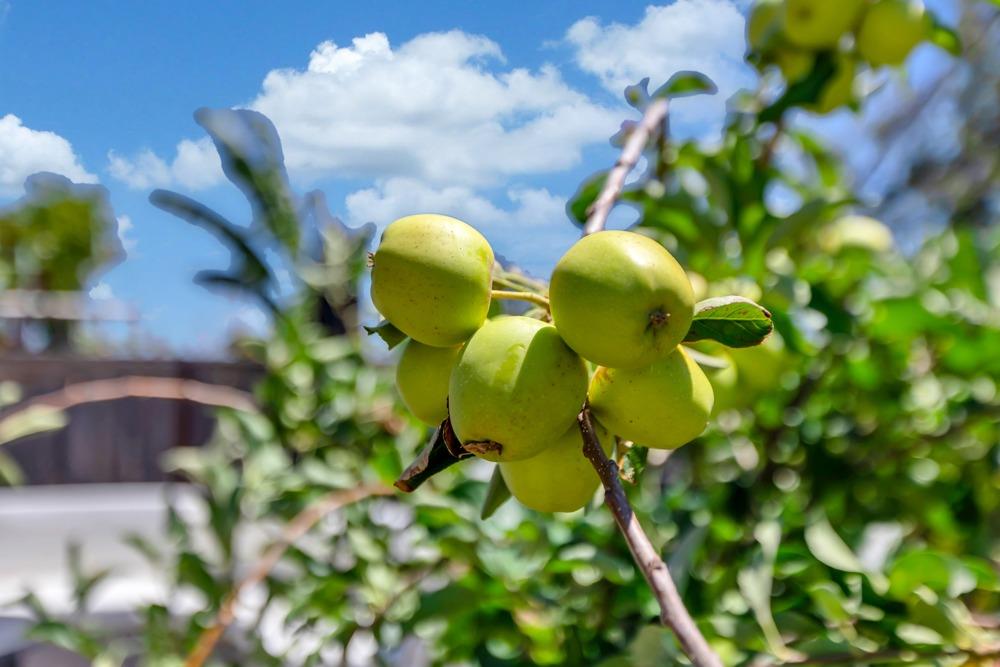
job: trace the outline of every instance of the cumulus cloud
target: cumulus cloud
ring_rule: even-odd
[[[346,197],[347,221],[354,226],[373,221],[381,227],[399,217],[417,212],[440,213],[457,217],[478,228],[489,240],[499,255],[516,260],[519,265],[540,275],[551,269],[554,249],[567,247],[578,237],[579,231],[567,221],[565,210],[566,200],[544,188],[516,187],[506,189],[496,199],[500,204],[467,186],[431,186],[420,180],[400,177],[378,182],[375,186],[354,192]]]
[[[133,238],[130,233],[134,229],[134,224],[129,216],[124,214],[116,217],[117,227],[117,234],[122,247],[128,255],[132,255],[137,245],[137,240]]]
[[[178,144],[174,158],[169,163],[147,148],[132,157],[123,156],[113,151],[108,154],[108,169],[112,176],[135,189],[146,189],[169,186],[175,184],[192,189],[206,188],[221,182],[223,175],[220,159],[212,143],[207,137],[194,141],[185,139]]]
[[[745,46],[745,20],[738,6],[729,0],[678,0],[670,5],[647,7],[641,20],[633,25],[617,23],[604,24],[597,18],[589,17],[576,22],[566,33],[566,41],[574,48],[576,64],[583,70],[596,76],[610,92],[620,96],[625,87],[647,77],[651,78],[651,87],[656,87],[679,70],[697,70],[709,76],[719,86],[719,92],[713,97],[700,96],[679,100],[674,106],[674,118],[695,131],[710,132],[718,128],[724,117],[726,99],[741,88],[752,85],[753,71],[743,61]]]
[[[346,197],[347,219],[354,225],[370,222],[383,226],[389,221],[414,212],[431,212],[455,216],[482,229],[493,228],[511,223],[521,226],[542,226],[550,224],[566,224],[565,199],[554,195],[544,188],[512,188],[506,191],[506,197],[513,206],[503,209],[468,186],[433,187],[420,180],[405,178],[393,178],[379,183],[374,187],[356,191]]]
[[[0,196],[15,196],[22,193],[24,180],[31,174],[41,171],[55,172],[77,182],[96,182],[97,178],[83,167],[70,142],[56,133],[31,129],[23,124],[20,118],[11,113],[0,118]]]
[[[537,69],[505,68],[500,46],[484,37],[453,31],[420,35],[394,49],[382,32],[355,38],[348,47],[325,41],[314,49],[305,68],[270,71],[249,107],[267,115],[275,124],[283,142],[287,166],[294,176],[309,179],[332,175],[379,178],[411,178],[437,185],[480,186],[494,184],[512,176],[546,173],[569,168],[580,162],[583,147],[605,140],[617,128],[619,113],[596,103],[567,84],[552,65]],[[112,154],[111,173],[137,187],[163,184],[166,179],[181,181],[192,169],[207,173],[204,154],[193,152],[185,157],[183,141],[170,163],[150,153],[128,158]],[[197,177],[190,186],[212,184]]]

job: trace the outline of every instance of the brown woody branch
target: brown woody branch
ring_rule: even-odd
[[[629,134],[616,164],[609,172],[600,193],[591,206],[588,219],[584,229],[584,236],[604,229],[608,216],[622,192],[626,177],[637,164],[650,138],[663,129],[669,106],[667,99],[661,98],[651,101],[642,118]]]
[[[114,378],[74,383],[52,392],[36,396],[0,412],[0,421],[35,406],[45,406],[57,409],[66,409],[83,404],[132,398],[150,398],[185,401],[249,412],[257,412],[257,406],[252,396],[247,392],[227,386],[211,384],[188,379],[142,376],[126,376]]]
[[[283,556],[289,547],[306,534],[322,518],[339,509],[373,495],[392,495],[393,489],[382,485],[367,485],[344,490],[332,491],[306,507],[286,525],[279,539],[268,548],[245,577],[237,582],[224,599],[213,623],[201,633],[195,646],[185,661],[185,667],[201,667],[209,657],[224,633],[235,618],[235,608],[242,591],[263,581]]]
[[[585,407],[578,416],[579,427],[583,438],[583,452],[596,470],[605,490],[605,501],[626,541],[634,559],[658,601],[661,611],[660,618],[662,623],[673,631],[685,653],[696,667],[722,667],[722,663],[710,647],[686,609],[666,565],[649,539],[631,508],[619,479],[617,464],[606,456],[594,430],[589,409]]]
[[[650,541],[632,510],[620,481],[616,464],[606,456],[594,431],[589,409],[586,405],[577,418],[583,441],[583,452],[595,469],[605,490],[605,501],[626,541],[634,559],[656,598],[661,610],[661,622],[672,630],[685,653],[695,667],[722,667],[722,662],[710,647],[691,617],[682,601],[666,565]],[[628,136],[617,163],[607,176],[601,191],[591,208],[589,217],[583,232],[583,236],[600,231],[604,228],[609,214],[622,192],[627,175],[636,165],[649,140],[659,131],[665,133],[668,108],[667,99],[655,99],[648,105],[641,120]]]

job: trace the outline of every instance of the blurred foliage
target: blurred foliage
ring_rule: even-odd
[[[736,382],[707,433],[669,456],[637,448],[625,457],[629,496],[654,544],[662,549],[687,605],[727,665],[765,665],[808,657],[865,665],[864,652],[881,651],[885,661],[932,665],[976,664],[956,652],[994,650],[1000,621],[1000,436],[1000,226],[959,217],[910,256],[898,253],[882,223],[847,213],[859,209],[836,158],[815,138],[785,121],[787,111],[814,103],[831,71],[819,65],[795,86],[738,96],[720,142],[657,141],[647,154],[648,170],[624,195],[640,215],[636,229],[663,242],[691,272],[700,298],[736,294],[764,304],[779,331],[762,346],[728,351]],[[393,395],[391,370],[367,361],[352,313],[367,242],[330,219],[318,194],[296,200],[285,179],[278,140],[266,118],[243,110],[198,113],[221,153],[228,177],[250,197],[255,222],[240,227],[178,194],[154,193],[153,202],[217,234],[232,250],[230,270],[200,275],[202,282],[255,294],[274,314],[274,336],[243,346],[267,371],[257,391],[262,415],[221,412],[218,434],[206,449],[174,452],[168,467],[192,480],[205,508],[201,519],[170,511],[171,551],[131,540],[170,579],[164,599],[142,610],[138,639],[111,639],[40,614],[37,636],[75,645],[91,658],[140,654],[144,665],[178,665],[248,564],[237,560],[254,528],[274,538],[282,524],[328,490],[395,479],[429,434],[401,411]],[[487,464],[474,460],[451,466],[414,493],[357,504],[329,517],[285,557],[256,595],[248,595],[212,664],[484,664],[654,665],[685,662],[669,632],[657,625],[658,608],[607,513],[598,503],[572,515],[540,515],[497,497]],[[605,176],[597,173],[567,206],[580,223]],[[274,261],[292,269],[296,289],[278,286]],[[650,97],[644,85],[629,88],[627,99],[640,110]],[[679,89],[699,83],[686,74]]]
[[[105,188],[96,185],[76,184],[61,176],[49,173],[37,173],[26,179],[24,196],[0,211],[0,290],[80,291],[96,272],[122,257],[122,249],[116,234],[117,224]],[[47,347],[61,347],[69,343],[69,322],[52,320],[41,323]],[[19,341],[4,328],[0,328],[0,345],[19,346]]]

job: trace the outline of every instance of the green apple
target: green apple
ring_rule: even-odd
[[[810,73],[813,67],[814,59],[813,53],[792,48],[785,47],[777,50],[773,55],[774,61],[782,73],[786,81],[791,82],[795,82],[803,78]]]
[[[591,381],[589,396],[592,412],[610,431],[621,437],[651,448],[674,449],[697,437],[704,429],[712,412],[714,399],[711,384],[703,371],[680,346],[665,358],[651,365],[638,369],[599,368]]]
[[[836,61],[836,70],[826,83],[816,103],[810,106],[810,110],[820,114],[825,114],[850,103],[853,98],[853,87],[856,68],[853,60],[845,56],[839,56]]]
[[[583,237],[559,260],[552,275],[549,295],[553,322],[568,345],[586,359],[600,365],[617,368],[634,368],[647,365],[670,354],[687,333],[693,316],[694,298],[691,285],[682,267],[666,249],[654,240],[636,233],[623,231],[603,231]]]
[[[579,427],[574,423],[568,430],[547,448],[537,455],[525,460],[500,463],[500,472],[510,492],[523,506],[542,512],[573,512],[583,507],[592,498],[600,483],[594,468],[582,452],[583,443]],[[612,438],[600,425],[594,422],[595,432],[606,452],[610,454]]]
[[[474,228],[459,220],[444,215],[422,214],[401,218],[387,226],[373,259],[371,296],[375,306],[384,317],[404,333],[421,343],[439,347],[451,347],[464,341],[485,322],[490,303],[494,254],[487,240]]]
[[[736,364],[739,384],[744,389],[754,393],[761,393],[777,388],[780,384],[781,377],[791,364],[783,342],[778,332],[773,332],[762,344],[751,347],[730,349],[729,353]]]
[[[817,237],[819,247],[826,253],[835,254],[848,247],[858,248],[877,253],[885,252],[893,248],[894,243],[891,231],[884,223],[871,217],[856,215],[848,215],[834,220],[819,230]]]
[[[438,426],[448,415],[447,400],[450,375],[461,351],[461,346],[446,347],[432,347],[411,339],[405,342],[396,371],[396,385],[403,402],[412,414],[430,426]]]
[[[450,377],[449,394],[451,423],[458,438],[469,451],[488,460],[503,462],[531,458],[552,444],[573,425],[586,397],[587,371],[583,360],[564,343],[554,326],[535,319],[522,316],[501,316],[489,320],[468,341]]]
[[[912,50],[928,36],[928,19],[922,3],[903,0],[879,0],[866,11],[857,35],[857,48],[860,55],[873,65],[901,65]]]
[[[742,403],[738,386],[738,373],[735,361],[732,357],[728,348],[714,341],[701,341],[690,345],[697,351],[715,358],[727,364],[722,368],[702,366],[704,372],[712,386],[714,398],[712,415],[737,407]]]
[[[752,51],[764,51],[768,46],[773,36],[780,30],[782,13],[782,0],[762,0],[754,4],[746,24],[747,32],[747,43]]]
[[[784,32],[789,42],[796,46],[809,49],[823,49],[835,47],[843,34],[854,26],[865,3],[864,0],[786,0],[784,8]]]

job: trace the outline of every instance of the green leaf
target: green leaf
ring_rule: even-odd
[[[897,626],[896,631],[897,636],[908,644],[915,645],[940,645],[944,643],[943,637],[933,629],[923,626],[910,623],[902,623]]]
[[[837,64],[831,52],[820,52],[814,62],[813,68],[808,75],[789,85],[784,93],[771,105],[760,112],[758,119],[760,123],[774,122],[781,118],[785,111],[794,106],[806,106],[817,101],[827,83],[836,73]]]
[[[387,345],[390,350],[394,348],[406,340],[408,337],[388,321],[384,320],[374,326],[364,326],[365,331],[370,335],[378,335]]]
[[[774,564],[781,536],[781,527],[775,521],[765,521],[756,527],[754,535],[760,546],[760,551],[754,557],[750,564],[738,572],[737,583],[739,591],[754,614],[755,619],[762,630],[771,652],[780,657],[785,656],[788,652],[774,619],[771,607],[771,597],[773,584]]]
[[[849,602],[844,596],[840,588],[830,581],[821,581],[813,584],[809,587],[808,592],[821,616],[834,625],[841,626],[850,621],[853,615],[849,608]]]
[[[652,98],[676,98],[701,94],[714,95],[718,90],[716,84],[708,77],[700,72],[692,71],[680,71],[671,76],[669,80],[652,94]]]
[[[0,445],[31,435],[62,428],[69,422],[65,413],[57,408],[44,405],[35,405],[14,413],[7,417],[0,420]]]
[[[634,108],[641,111],[646,107],[650,98],[648,91],[649,78],[645,76],[638,84],[634,84],[626,87],[624,92],[624,96],[627,103]]]
[[[154,190],[148,199],[153,205],[209,232],[225,243],[231,252],[230,268],[226,271],[202,271],[197,278],[205,286],[239,287],[257,297],[273,311],[276,307],[268,295],[268,286],[274,283],[274,276],[257,251],[252,247],[247,230],[241,228],[210,208],[181,194],[165,190]]]
[[[929,41],[954,56],[962,56],[962,43],[959,34],[953,29],[939,21],[933,14],[929,14],[931,18],[931,23],[928,37]]]
[[[511,498],[511,494],[502,477],[499,466],[495,466],[487,490],[480,514],[480,518],[483,520],[490,518],[496,511],[502,505]]]
[[[252,206],[255,222],[263,226],[294,256],[298,249],[300,232],[297,211],[285,168],[281,141],[271,121],[259,112],[243,109],[202,109],[195,111],[195,119],[210,135],[218,151],[224,172],[231,182],[241,189]]]
[[[730,362],[724,358],[710,355],[688,346],[685,346],[685,352],[700,366],[707,369],[716,370],[722,370],[730,366]]]
[[[636,484],[645,469],[648,455],[648,448],[637,445],[632,445],[621,459],[621,465],[619,469],[619,475],[621,479],[631,484]]]
[[[759,344],[774,330],[770,312],[749,299],[737,296],[711,298],[698,303],[695,308],[694,318],[684,342],[693,342],[703,340],[713,340],[732,348],[750,347]]]
[[[582,226],[588,220],[590,207],[600,194],[607,177],[607,171],[602,171],[593,175],[581,184],[576,193],[568,200],[566,211],[571,220]]]
[[[806,527],[804,536],[806,544],[815,558],[829,567],[842,571],[861,573],[864,569],[860,561],[854,553],[834,530],[826,518],[823,517]]]

